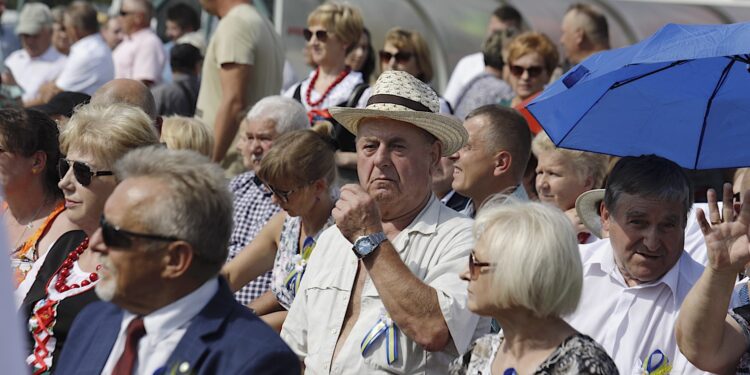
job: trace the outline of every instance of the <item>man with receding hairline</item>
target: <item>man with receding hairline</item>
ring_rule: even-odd
[[[571,66],[579,63],[589,56],[597,52],[610,49],[608,25],[606,17],[600,12],[587,4],[576,3],[570,6],[567,11],[562,21],[560,43],[562,45],[566,60]]]
[[[161,82],[162,71],[166,61],[166,56],[160,39],[150,28],[150,23],[153,13],[153,6],[149,0],[124,0],[120,10],[120,18],[125,36],[124,40],[114,49],[113,56],[115,67],[115,78],[126,78],[139,80],[148,86]]]
[[[135,106],[143,110],[153,121],[157,129],[161,129],[162,118],[157,114],[155,101],[153,95],[147,86],[141,82],[130,79],[115,79],[102,86],[92,95],[91,104],[107,105],[117,103],[123,103]]]
[[[469,135],[467,143],[457,152],[450,157],[454,160],[454,177],[452,186],[455,191],[472,199],[471,203],[461,212],[473,218],[487,197],[497,193],[509,194],[521,200],[528,200],[522,181],[531,152],[531,133],[525,119],[514,109],[494,104],[480,107],[470,112],[463,124]]]

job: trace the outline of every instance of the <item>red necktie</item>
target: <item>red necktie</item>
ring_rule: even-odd
[[[579,244],[583,244],[587,243],[588,239],[590,238],[591,234],[587,232],[579,232],[577,235],[578,240]]]
[[[135,363],[138,356],[138,342],[146,333],[144,323],[142,317],[137,317],[129,323],[126,332],[126,341],[123,353],[117,362],[112,372],[112,375],[132,375]]]

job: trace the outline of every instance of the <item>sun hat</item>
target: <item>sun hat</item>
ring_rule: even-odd
[[[605,189],[595,189],[583,193],[576,199],[575,206],[579,219],[584,226],[594,235],[599,238],[602,238],[602,226],[600,214],[600,207],[605,195]]]
[[[408,73],[401,71],[387,71],[382,73],[372,88],[372,93],[365,108],[331,107],[329,111],[333,118],[349,131],[356,135],[358,126],[362,119],[378,117],[387,118],[412,124],[428,132],[442,142],[443,146],[442,156],[449,156],[459,150],[466,142],[469,135],[459,120],[438,113],[440,106],[438,97],[434,90],[424,83]]]
[[[42,3],[27,3],[23,8],[19,16],[18,23],[15,30],[17,35],[25,34],[28,35],[36,35],[41,31],[43,27],[50,27],[53,22],[52,14],[48,6]]]

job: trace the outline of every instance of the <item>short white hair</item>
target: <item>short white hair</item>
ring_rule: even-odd
[[[568,218],[557,207],[537,202],[521,202],[508,197],[502,204],[487,204],[479,211],[474,226],[474,233],[477,239],[477,244],[485,246],[486,252],[482,261],[497,263],[491,275],[491,286],[489,292],[498,309],[521,307],[529,310],[534,316],[542,318],[557,317],[574,312],[580,299],[583,281],[582,266],[575,232]]]
[[[266,97],[257,102],[249,111],[245,117],[245,120],[270,120],[274,122],[276,131],[280,135],[292,131],[306,129],[310,128],[310,123],[305,109],[302,104],[293,99],[278,95]]]

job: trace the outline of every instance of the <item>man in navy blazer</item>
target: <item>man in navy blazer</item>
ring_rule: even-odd
[[[91,249],[99,254],[101,263],[96,288],[97,295],[104,301],[91,304],[79,314],[71,330],[55,374],[113,374],[299,374],[298,358],[270,328],[234,299],[225,281],[217,276],[225,260],[232,223],[232,200],[221,168],[194,152],[151,147],[133,151],[115,164],[114,173],[120,182],[105,204],[100,229],[91,237]]]

